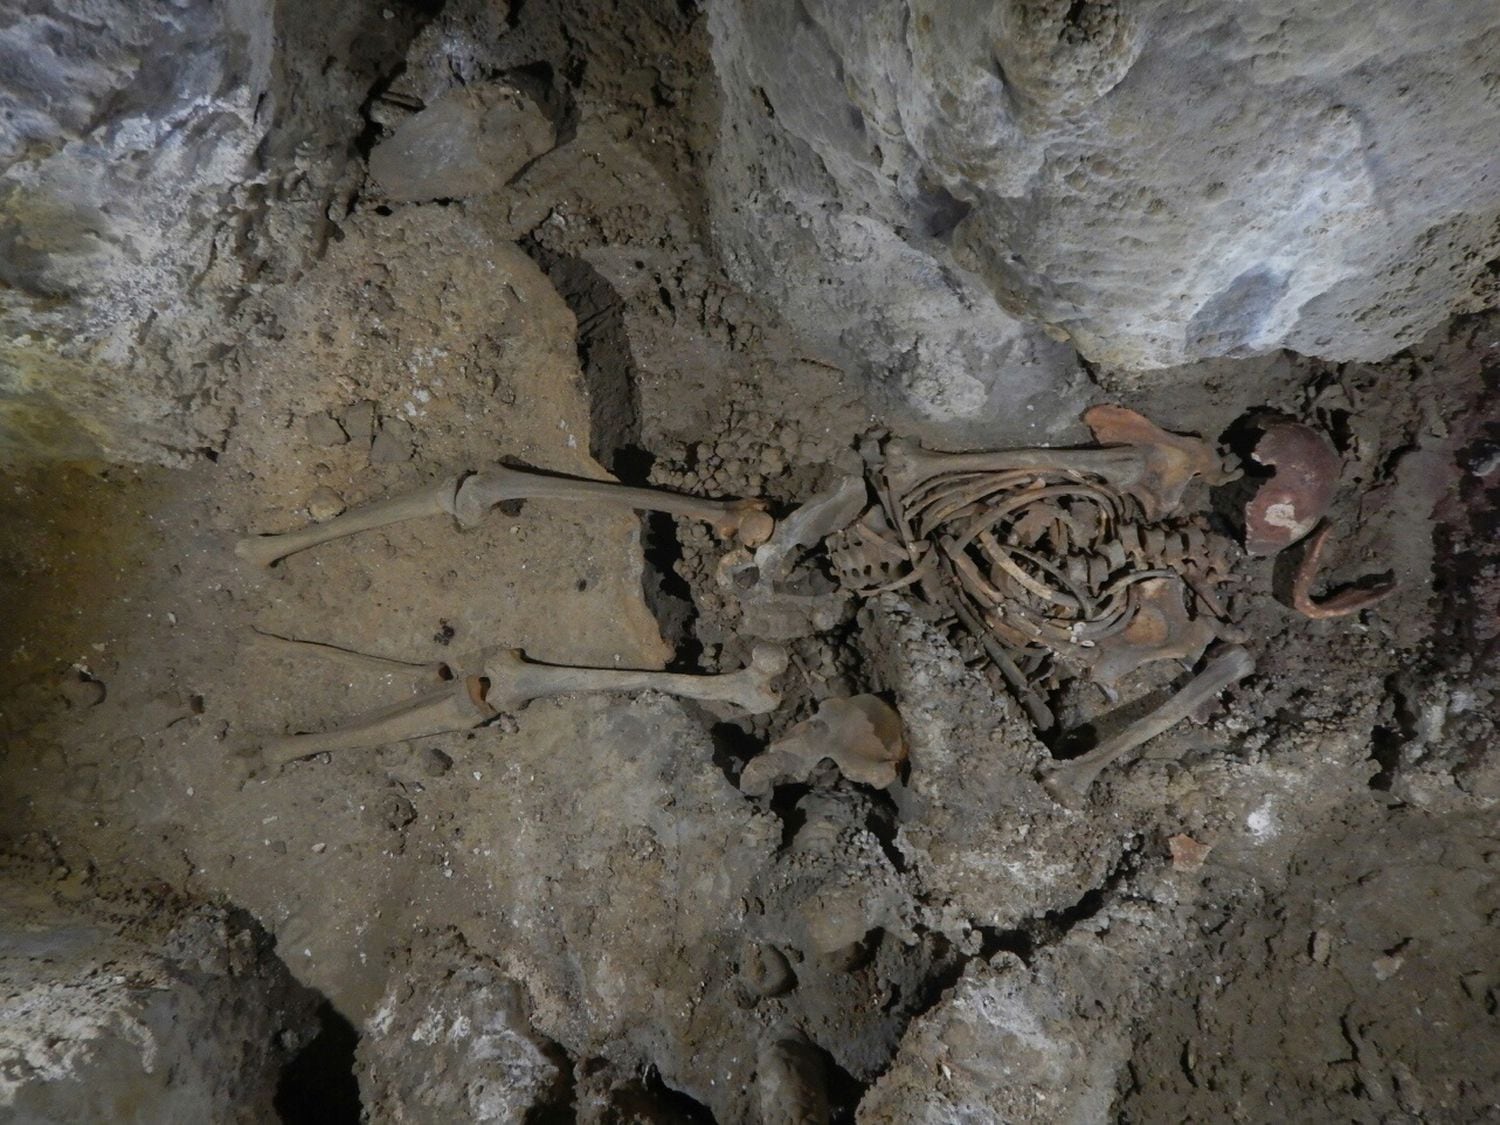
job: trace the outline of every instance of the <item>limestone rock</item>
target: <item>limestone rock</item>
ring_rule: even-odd
[[[1303,6],[1284,0],[1212,0],[1187,11],[1163,0],[1127,4],[992,0],[963,8],[888,0],[718,0],[710,9],[715,61],[725,91],[721,139],[711,181],[716,227],[734,276],[770,299],[789,319],[936,418],[982,420],[1004,433],[1066,385],[1067,356],[1041,330],[1067,336],[1089,360],[1139,369],[1288,348],[1334,359],[1375,359],[1394,352],[1452,313],[1482,306],[1485,265],[1500,253],[1500,189],[1492,156],[1500,139],[1500,101],[1490,63],[1500,45],[1500,8],[1475,0],[1428,8],[1395,0]]]
[[[415,202],[445,198],[464,198],[499,190],[530,161],[551,149],[556,139],[552,125],[529,99],[508,85],[490,84],[459,89],[444,95],[398,127],[393,136],[377,146],[370,155],[370,175],[392,202]]]

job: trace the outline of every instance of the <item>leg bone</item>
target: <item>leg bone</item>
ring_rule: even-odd
[[[1102,769],[1189,716],[1205,703],[1250,674],[1254,668],[1254,659],[1246,649],[1236,646],[1228,649],[1211,661],[1198,676],[1191,680],[1153,712],[1133,723],[1089,752],[1077,758],[1048,764],[1041,770],[1043,786],[1059,803],[1072,807],[1080,805]]]
[[[275,766],[318,753],[360,749],[472,728],[492,717],[494,713],[474,698],[473,684],[457,681],[402,703],[365,713],[347,724],[323,732],[294,734],[266,740],[260,744],[260,761],[267,765]]]
[[[485,654],[482,675],[461,677],[451,683],[405,702],[367,713],[342,726],[318,733],[289,735],[264,741],[259,747],[261,762],[274,766],[319,753],[371,747],[472,728],[488,721],[501,711],[519,711],[531,700],[569,694],[655,690],[691,699],[730,703],[754,715],[772,710],[781,702],[774,682],[787,666],[787,653],[778,645],[757,645],[746,669],[719,675],[692,675],[634,670],[587,668],[531,663],[517,650],[497,650]]]
[[[735,539],[753,548],[770,537],[775,523],[758,500],[718,501],[653,489],[628,487],[617,483],[558,476],[506,467],[448,479],[414,492],[351,510],[330,521],[285,534],[243,537],[235,546],[237,556],[266,567],[291,554],[339,538],[409,520],[443,514],[453,515],[465,528],[479,524],[491,508],[504,501],[536,499],[590,500],[621,508],[665,512],[710,523],[722,538]]]
[[[287,556],[332,540],[418,518],[455,512],[455,500],[463,477],[453,477],[408,494],[386,499],[351,510],[327,522],[280,534],[244,537],[236,544],[235,553],[241,558],[262,566],[269,566]]]
[[[752,714],[766,713],[778,707],[781,700],[774,681],[786,669],[788,660],[785,650],[778,645],[764,644],[755,646],[748,666],[736,672],[714,675],[700,675],[621,669],[582,668],[529,662],[515,649],[492,654],[486,661],[484,674],[488,682],[483,699],[498,711],[519,710],[530,700],[574,693],[657,691],[701,701],[730,703]]]

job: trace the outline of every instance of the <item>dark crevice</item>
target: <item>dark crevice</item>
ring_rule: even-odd
[[[782,821],[782,837],[780,846],[784,849],[790,846],[796,835],[806,822],[806,814],[799,806],[800,802],[813,788],[810,784],[798,783],[777,786],[773,791],[770,803],[771,812]]]
[[[732,785],[738,786],[739,778],[745,764],[764,750],[764,743],[738,723],[729,721],[714,722],[707,711],[693,705],[690,709],[701,713],[700,718],[708,727],[713,747],[713,760],[715,765]]]
[[[654,455],[642,444],[637,370],[624,317],[624,302],[611,284],[584,259],[550,251],[533,236],[520,244],[548,277],[575,316],[577,328],[577,348],[590,414],[589,453],[624,484],[648,486]],[[663,635],[675,652],[669,671],[700,671],[702,650],[693,630],[696,612],[690,587],[678,571],[682,550],[673,518],[665,513],[642,513],[643,593]]]
[[[987,960],[1003,952],[1011,953],[1029,968],[1040,951],[1062,939],[1076,925],[1095,916],[1110,902],[1121,883],[1137,870],[1140,839],[1133,839],[1119,860],[1098,886],[1087,891],[1073,904],[1032,917],[1009,929],[978,925],[974,927],[980,938],[978,952],[962,954],[941,934],[928,932],[928,939],[936,943],[934,961],[942,962],[944,949],[954,952],[952,960],[927,980],[916,998],[907,1021],[915,1020],[938,1004],[946,992],[958,983],[970,962],[977,957]]]
[[[355,1052],[359,1037],[353,1025],[325,999],[317,1010],[319,1030],[316,1036],[292,1058],[282,1070],[273,1103],[280,1120],[288,1125],[357,1125],[363,1118],[358,1081],[355,1074]]]
[[[642,1085],[656,1107],[670,1116],[663,1119],[679,1122],[683,1125],[713,1125],[716,1119],[709,1109],[686,1093],[668,1086],[655,1066],[650,1066],[642,1078]]]
[[[864,825],[879,843],[887,858],[898,873],[906,873],[908,866],[905,856],[896,845],[898,827],[898,811],[894,800],[887,790],[871,790],[870,803]]]

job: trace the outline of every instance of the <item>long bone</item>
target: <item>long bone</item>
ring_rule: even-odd
[[[1202,671],[1156,709],[1080,757],[1046,764],[1039,772],[1043,787],[1061,804],[1072,808],[1081,805],[1100,772],[1107,766],[1189,716],[1224,690],[1248,676],[1254,669],[1254,659],[1246,649],[1234,645],[1214,658]]]
[[[752,548],[769,538],[775,525],[759,500],[721,501],[609,482],[553,475],[503,466],[483,472],[452,477],[410,493],[354,509],[324,523],[281,534],[244,537],[235,546],[237,556],[266,567],[289,555],[346,536],[426,516],[452,515],[464,529],[477,525],[495,505],[508,501],[539,499],[591,501],[619,508],[664,512],[709,523],[722,538],[734,538]]]
[[[570,694],[657,691],[699,701],[729,703],[755,715],[773,710],[781,703],[774,681],[787,669],[787,652],[777,645],[756,645],[749,664],[739,671],[714,675],[695,675],[623,669],[582,668],[529,662],[519,650],[502,649],[486,652],[479,674],[457,676],[453,682],[409,700],[360,715],[344,725],[319,733],[288,735],[266,740],[260,744],[260,758],[265,765],[279,765],[314,754],[363,748],[469,729],[483,724],[502,712],[519,710],[532,700]]]

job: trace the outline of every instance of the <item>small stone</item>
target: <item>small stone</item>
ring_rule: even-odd
[[[1181,834],[1168,837],[1168,845],[1173,868],[1179,871],[1191,872],[1200,870],[1212,849],[1212,845],[1201,843],[1189,836]]]
[[[1500,472],[1500,445],[1485,443],[1470,459],[1468,468],[1471,474],[1481,479],[1485,479]]]
[[[1404,963],[1404,959],[1401,955],[1387,954],[1373,960],[1371,966],[1377,980],[1383,982],[1397,973]]]
[[[412,452],[410,445],[382,430],[375,438],[370,450],[370,461],[374,464],[396,463],[411,460]]]
[[[369,446],[375,436],[376,406],[373,401],[365,400],[353,404],[344,410],[339,419],[339,423],[347,435],[349,441],[357,445]]]
[[[382,423],[371,448],[370,459],[371,463],[393,463],[410,460],[412,456],[413,434],[412,426],[400,419],[388,419]]]
[[[319,487],[309,495],[305,506],[309,516],[316,522],[324,522],[337,516],[345,510],[345,504],[340,494],[328,487]]]
[[[101,704],[107,695],[104,684],[82,673],[74,672],[64,678],[60,686],[61,693],[71,708],[80,710]]]
[[[1326,965],[1329,959],[1332,943],[1332,938],[1328,931],[1320,929],[1313,932],[1309,945],[1309,957],[1315,964]]]
[[[330,447],[346,444],[349,440],[349,436],[342,425],[326,412],[308,416],[304,423],[307,439],[313,446]]]
[[[453,767],[453,758],[437,748],[430,747],[424,752],[422,765],[423,771],[428,777],[437,777],[445,774]]]

